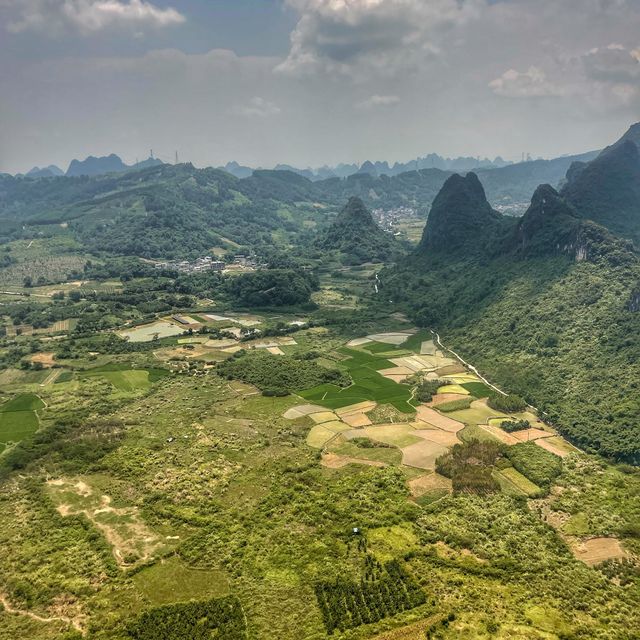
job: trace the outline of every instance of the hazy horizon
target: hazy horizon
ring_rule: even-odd
[[[218,166],[232,160],[254,167],[287,164],[302,168],[371,161],[405,162],[428,153],[520,160],[522,153],[548,158],[581,153],[603,147],[619,137],[640,115],[640,0],[569,0],[565,2],[512,0],[245,0],[207,2],[199,0],[0,0],[0,93],[0,172],[27,172],[31,167],[55,164],[65,171],[71,159],[116,153],[129,164],[146,157],[150,148],[164,161],[173,161],[174,153],[198,166]]]

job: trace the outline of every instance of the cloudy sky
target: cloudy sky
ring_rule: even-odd
[[[305,166],[370,159],[405,160],[428,153],[517,158],[524,152],[546,157],[598,148],[618,137],[632,122],[640,120],[640,0],[0,0],[0,171],[24,171],[35,165],[57,164],[66,169],[71,158],[116,152],[129,162],[145,157],[151,147],[163,159],[172,160],[174,152],[200,166],[222,164],[231,159],[254,166],[271,166],[279,162]]]

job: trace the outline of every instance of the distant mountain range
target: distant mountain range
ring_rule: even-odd
[[[314,181],[337,177],[344,178],[356,174],[367,174],[373,176],[395,176],[410,171],[415,171],[427,169],[439,169],[443,171],[453,171],[464,172],[474,169],[485,168],[489,169],[507,166],[514,163],[504,160],[498,156],[494,160],[469,157],[446,158],[436,154],[432,153],[405,163],[395,163],[391,165],[386,161],[366,161],[361,164],[346,164],[342,163],[332,167],[327,165],[314,169],[310,168],[302,169],[286,164],[275,165],[274,170],[290,171]],[[220,168],[240,178],[248,177],[254,169],[232,161]]]
[[[347,199],[352,196],[359,196],[367,207],[388,208],[399,206],[413,207],[420,215],[426,215],[433,199],[448,177],[455,172],[465,173],[471,170],[476,172],[494,209],[512,215],[521,215],[526,209],[531,195],[540,183],[547,183],[560,188],[570,166],[575,163],[585,163],[594,159],[600,151],[546,160],[539,159],[518,163],[509,163],[498,157],[493,160],[462,157],[452,159],[433,154],[405,163],[397,163],[391,166],[386,162],[366,162],[361,165],[344,164],[316,169],[300,169],[280,163],[272,170],[257,169],[230,162],[220,169],[240,179],[246,179],[258,173],[270,181],[276,173],[297,177],[321,186],[321,191],[330,191]],[[126,165],[118,155],[113,154],[102,157],[89,156],[84,160],[73,160],[65,174],[53,165],[43,168],[35,167],[26,175],[39,178],[65,175],[69,177],[104,175],[142,169],[162,165],[162,161],[152,157],[132,165]],[[305,191],[313,190],[309,184]]]
[[[37,166],[33,167],[26,175],[30,177],[54,177],[63,176],[64,172],[60,168],[55,165],[49,165],[49,166],[41,168]]]
[[[161,160],[150,157],[143,161],[129,165],[125,164],[119,156],[115,154],[101,157],[89,156],[83,160],[72,159],[66,172],[55,165],[50,165],[42,168],[35,166],[24,175],[33,178],[46,178],[66,176],[68,177],[89,176],[97,176],[134,170],[139,170],[164,164]]]
[[[164,164],[161,160],[150,157],[143,161],[130,165],[125,164],[117,154],[111,154],[108,156],[98,157],[90,156],[82,161],[76,159],[72,160],[65,175],[69,177],[82,176],[93,176],[143,169]]]

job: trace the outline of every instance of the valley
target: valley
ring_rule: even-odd
[[[585,633],[614,638],[635,616],[638,497],[639,476],[634,469],[610,464],[574,449],[528,406],[511,413],[490,407],[497,393],[434,341],[434,335],[401,318],[348,310],[314,310],[304,315],[201,307],[181,308],[178,315],[196,322],[198,328],[130,343],[130,353],[110,354],[97,347],[52,362],[62,371],[49,382],[50,362],[40,371],[7,370],[3,375],[4,413],[37,411],[40,429],[35,436],[1,430],[10,447],[0,459],[3,475],[2,574],[12,576],[3,586],[2,638],[24,633],[36,638],[147,638],[153,624],[189,625],[188,602],[199,602],[212,628],[225,629],[224,638],[365,638],[482,637],[549,638]],[[338,383],[316,384],[319,369],[334,376]],[[352,602],[338,594],[357,588],[366,590]],[[519,421],[525,426],[509,434],[501,425]],[[230,337],[212,338],[201,332],[215,329]],[[53,350],[71,339],[59,332]],[[285,336],[263,337],[278,326]]]
[[[503,215],[488,200],[483,183],[489,170],[434,177],[429,171],[313,182],[290,171],[257,171],[242,180],[219,170],[162,164],[92,177],[1,178],[0,361],[0,639],[179,640],[198,638],[241,640],[401,640],[498,638],[503,640],[634,639],[640,624],[640,496],[638,399],[640,318],[636,306],[640,269],[633,240],[640,226],[634,182],[640,166],[632,132],[584,166],[572,166],[563,187],[536,186],[524,216]],[[629,216],[612,224],[603,203],[613,183]],[[372,202],[411,213],[380,227],[366,204]],[[356,196],[372,180],[381,193]]]

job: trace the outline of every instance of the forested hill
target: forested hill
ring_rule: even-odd
[[[319,193],[312,183],[290,172],[258,172],[250,178],[240,180],[223,171],[212,169],[197,169],[188,164],[155,166],[141,171],[92,177],[33,179],[5,176],[0,179],[0,218],[5,239],[63,233],[61,227],[68,230],[86,251],[164,258],[187,257],[200,254],[215,246],[232,249],[240,245],[270,245],[274,243],[301,242],[305,236],[312,238],[314,226],[327,218],[324,205],[316,206]]]
[[[455,174],[446,181],[433,203],[420,245],[419,250],[429,252],[457,252],[474,253],[490,250],[502,227],[506,226],[501,215],[492,209],[486,198],[484,190],[476,174],[471,172],[464,177]]]
[[[634,125],[618,142],[604,150],[599,156],[588,164],[578,163],[572,165],[567,177],[567,182],[562,191],[563,196],[570,201],[582,217],[598,222],[620,236],[631,239],[640,249],[640,126]]]
[[[330,226],[318,239],[316,244],[320,249],[338,252],[343,263],[355,265],[371,262],[385,262],[395,260],[402,252],[402,248],[392,235],[379,228],[362,201],[356,197],[352,197]]]
[[[640,465],[640,395],[636,389],[640,374],[640,315],[637,302],[640,266],[629,242],[617,238],[600,225],[583,219],[573,206],[547,184],[535,191],[529,210],[505,238],[500,224],[496,225],[494,251],[473,252],[473,239],[475,235],[479,246],[491,245],[491,234],[477,235],[476,220],[493,215],[487,201],[478,199],[479,190],[472,189],[475,198],[470,198],[468,181],[462,178],[448,182],[446,193],[436,199],[438,216],[428,222],[446,230],[448,221],[450,227],[461,227],[441,236],[437,251],[428,240],[398,267],[382,271],[381,301],[393,296],[419,324],[437,329],[442,337],[504,389],[525,397],[530,403],[547,412],[549,420],[578,446]],[[460,214],[472,199],[477,210]],[[467,248],[459,251],[458,238],[463,237]],[[451,241],[451,251],[441,244]]]

